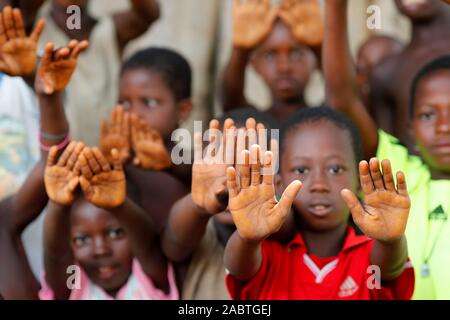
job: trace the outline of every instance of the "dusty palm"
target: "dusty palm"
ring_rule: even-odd
[[[98,207],[107,208],[113,208],[119,206],[125,201],[126,193],[126,181],[121,162],[120,161],[117,150],[113,149],[112,151],[114,162],[114,166],[112,170],[110,165],[99,149],[95,148],[91,149],[85,149],[79,159],[80,166],[82,174],[80,178],[80,184],[86,198],[90,202]]]
[[[249,156],[248,151],[244,151],[244,162],[239,171],[240,179],[240,190],[238,190],[236,179],[236,170],[231,167],[227,169],[227,178],[230,197],[229,202],[229,207],[239,234],[243,239],[254,241],[261,241],[279,230],[286,218],[290,210],[292,203],[301,187],[300,181],[294,181],[285,190],[279,202],[275,198],[275,191],[273,181],[273,174],[268,174],[264,175],[261,182],[259,170],[259,147],[252,146],[252,157],[251,174],[248,160]],[[272,169],[272,153],[266,151],[264,168],[267,172]]]
[[[111,150],[114,149],[118,150],[120,160],[124,165],[129,160],[130,156],[131,135],[130,126],[130,117],[128,112],[124,111],[123,106],[117,106],[111,113],[109,127],[105,120],[102,121],[100,141],[100,147],[102,152],[110,163],[114,163],[111,154]]]
[[[83,143],[71,142],[56,163],[56,156],[58,152],[57,147],[52,147],[49,153],[44,177],[45,187],[49,198],[56,203],[63,205],[70,205],[75,199],[74,191],[78,185],[79,181],[78,173],[73,169],[80,153],[81,153],[84,147]]]
[[[22,76],[27,75],[33,72],[35,68],[37,60],[37,43],[45,26],[45,21],[42,19],[37,23],[35,28],[29,37],[26,36],[22,15],[19,9],[11,9],[11,7],[6,7],[0,14],[0,71],[11,76]]]
[[[350,209],[355,222],[362,231],[368,236],[374,239],[382,241],[391,241],[401,238],[405,231],[410,208],[410,202],[403,173],[397,173],[397,188],[395,188],[390,162],[387,159],[382,162],[383,173],[380,172],[379,161],[376,159],[370,159],[370,166],[366,161],[362,161],[359,167],[361,184],[364,194],[364,205],[362,205],[351,191],[347,190],[343,190],[342,195]]]
[[[237,47],[249,49],[254,47],[264,39],[269,34],[278,13],[270,6],[270,0],[234,0],[233,9],[233,44]]]

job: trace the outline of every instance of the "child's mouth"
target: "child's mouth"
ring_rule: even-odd
[[[113,277],[117,269],[116,267],[108,266],[103,266],[105,267],[101,267],[97,268],[97,271],[98,277],[104,280],[105,280],[109,279]]]
[[[332,207],[330,205],[326,204],[315,204],[309,206],[308,209],[310,212],[311,213],[316,216],[321,217],[328,215],[332,211]]]

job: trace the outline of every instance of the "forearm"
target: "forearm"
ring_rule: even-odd
[[[224,261],[226,269],[235,277],[239,280],[243,281],[250,280],[260,268],[262,261],[262,255],[261,242],[250,242],[243,239],[239,236],[238,231],[235,231],[229,240],[225,248]]]
[[[198,245],[203,237],[209,220],[211,216],[193,202],[191,194],[190,193],[176,202],[173,206],[170,213],[168,223],[163,233],[162,244],[163,250],[166,256],[173,261],[180,262],[189,257]]]
[[[65,113],[63,101],[63,92],[57,92],[51,95],[38,94],[40,109],[40,131],[45,134],[62,137],[59,139],[46,139],[44,135],[41,136],[41,143],[46,146],[58,145],[64,141],[65,135],[69,133],[69,125]],[[46,161],[48,153],[42,150],[42,158]]]
[[[244,95],[245,81],[246,68],[249,61],[250,54],[250,50],[233,47],[229,63],[228,64],[225,69],[222,83],[222,104],[225,112],[236,108],[243,107],[248,105]]]
[[[344,113],[353,121],[360,131],[364,148],[365,157],[371,157],[375,155],[378,143],[378,134],[377,127],[367,110],[363,104],[356,87],[356,77],[350,51],[347,26],[347,0],[331,0],[326,2],[325,7],[325,27],[327,31],[325,35],[323,49],[323,60],[327,97],[327,101],[330,106]]]
[[[400,239],[393,242],[387,243],[375,240],[372,248],[371,255],[371,264],[375,265],[380,267],[381,273],[381,280],[390,280],[394,279],[400,275],[403,271],[406,260],[408,256],[407,244],[406,237],[402,236]]]
[[[169,287],[167,276],[167,263],[160,247],[160,243],[153,223],[148,214],[133,202],[127,198],[121,206],[110,210],[119,221],[120,225],[124,228],[125,232],[130,240],[130,242],[134,256],[138,259],[145,273],[150,276],[152,280],[158,288],[165,289]]]
[[[49,200],[46,217],[44,223],[44,265],[47,283],[53,290],[56,299],[66,299],[70,296],[70,291],[66,284],[67,278],[67,266],[74,264],[74,259],[72,253],[70,231],[70,208],[58,204]]]

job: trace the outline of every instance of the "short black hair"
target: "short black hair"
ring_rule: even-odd
[[[450,55],[444,55],[434,60],[428,64],[423,67],[417,74],[413,80],[410,92],[409,109],[409,113],[411,118],[413,118],[415,109],[415,103],[417,90],[420,82],[424,77],[438,70],[450,70]]]
[[[126,71],[136,69],[146,69],[160,74],[168,87],[172,92],[177,102],[191,97],[192,93],[192,73],[191,68],[187,60],[180,54],[172,50],[167,48],[152,47],[137,52],[126,61],[122,66],[121,75]]]
[[[298,128],[301,124],[318,122],[321,121],[328,121],[332,123],[349,134],[357,165],[363,158],[363,152],[361,138],[359,131],[352,121],[342,114],[326,106],[322,106],[320,107],[304,108],[297,112],[285,122],[282,128],[281,135],[281,154],[284,152],[285,148],[284,144],[287,137],[292,131]]]
[[[245,126],[245,124],[248,118],[253,118],[258,123],[262,123],[268,129],[275,129],[279,127],[274,119],[268,114],[257,110],[257,109],[250,107],[246,107],[242,108],[238,108],[227,112],[222,115],[219,120],[222,124],[226,119],[230,118],[234,121],[236,126],[239,127]]]

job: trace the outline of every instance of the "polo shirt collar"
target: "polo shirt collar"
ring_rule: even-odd
[[[357,235],[353,227],[348,226],[345,240],[341,252],[350,250],[355,247],[367,242],[371,241],[371,239],[364,235]],[[300,232],[296,232],[294,237],[287,245],[288,249],[291,250],[295,248],[303,248],[307,249],[306,245]]]

